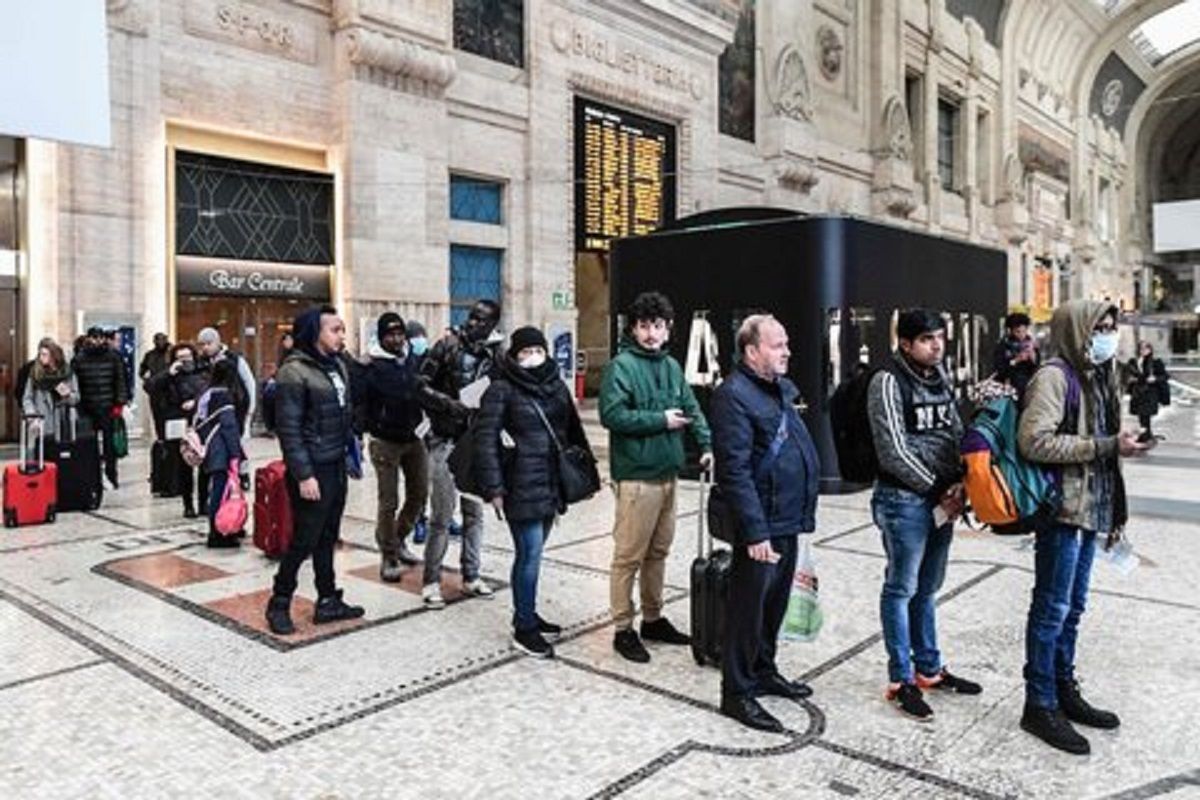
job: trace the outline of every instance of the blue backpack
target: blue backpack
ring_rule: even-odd
[[[999,535],[1014,535],[1047,529],[1054,524],[1063,502],[1059,469],[1031,462],[1020,454],[1017,442],[1019,410],[1012,396],[1001,396],[987,401],[976,413],[966,431],[960,449],[965,468],[964,487],[975,517]],[[1077,422],[1081,398],[1081,386],[1075,371],[1064,361],[1054,358],[1044,367],[1060,369],[1068,382],[1064,419],[1058,430],[1068,430]]]

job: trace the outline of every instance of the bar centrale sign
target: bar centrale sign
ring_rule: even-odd
[[[177,260],[177,290],[182,294],[229,296],[298,298],[314,300],[328,300],[331,295],[330,288],[331,268],[325,267],[270,263],[259,263],[179,256]]]

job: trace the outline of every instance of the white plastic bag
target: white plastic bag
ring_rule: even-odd
[[[797,562],[791,589],[788,606],[780,634],[780,638],[792,641],[810,642],[816,639],[823,625],[823,613],[818,594],[818,580],[811,545],[808,536],[799,536]]]

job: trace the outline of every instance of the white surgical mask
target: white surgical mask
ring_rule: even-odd
[[[428,340],[424,337],[414,337],[408,340],[410,351],[417,357],[424,355],[428,348]]]
[[[1089,356],[1092,363],[1097,365],[1107,362],[1115,356],[1118,348],[1119,340],[1119,332],[1114,331],[1110,332],[1094,332],[1091,337],[1089,351]]]
[[[535,369],[543,365],[547,358],[546,353],[537,353],[523,357],[518,360],[518,364],[521,368],[528,369]]]

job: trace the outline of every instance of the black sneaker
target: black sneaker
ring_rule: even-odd
[[[1079,755],[1086,755],[1090,753],[1090,745],[1087,739],[1075,731],[1061,709],[1045,709],[1026,705],[1020,723],[1021,728],[1055,748],[1068,753]]]
[[[206,547],[214,549],[225,549],[236,548],[240,546],[240,540],[234,536],[224,536],[214,531],[210,531],[206,541]]]
[[[896,687],[890,687],[885,695],[886,699],[894,704],[902,712],[919,721],[932,721],[933,709],[924,701],[921,689],[914,683],[903,683]]]
[[[916,683],[920,689],[925,690],[933,689],[967,695],[979,695],[982,691],[982,686],[977,683],[961,678],[950,673],[944,667],[937,675],[930,677],[925,676],[919,673],[916,674]]]
[[[549,644],[538,630],[529,631],[514,631],[512,641],[514,648],[532,657],[546,659],[555,657],[553,647]]]
[[[538,615],[536,619],[539,633],[546,637],[552,637],[556,638],[561,636],[563,630],[562,626],[546,621]]]
[[[337,590],[333,595],[319,599],[315,609],[313,620],[315,624],[322,624],[345,620],[356,619],[364,616],[365,611],[363,607],[348,605],[342,600],[343,590]]]
[[[1068,720],[1072,722],[1094,728],[1110,730],[1119,727],[1120,723],[1119,717],[1113,712],[1097,709],[1090,705],[1081,695],[1078,682],[1074,680],[1058,682],[1057,694],[1059,707]]]
[[[651,621],[643,621],[641,628],[641,635],[642,639],[661,642],[674,645],[690,645],[691,637],[677,630],[666,617]]]
[[[266,618],[271,632],[277,635],[290,635],[296,631],[290,615],[291,597],[275,595],[270,598],[266,611]]]
[[[614,649],[625,659],[638,663],[649,663],[650,655],[642,643],[636,632],[631,629],[617,631],[614,636],[613,643]]]

